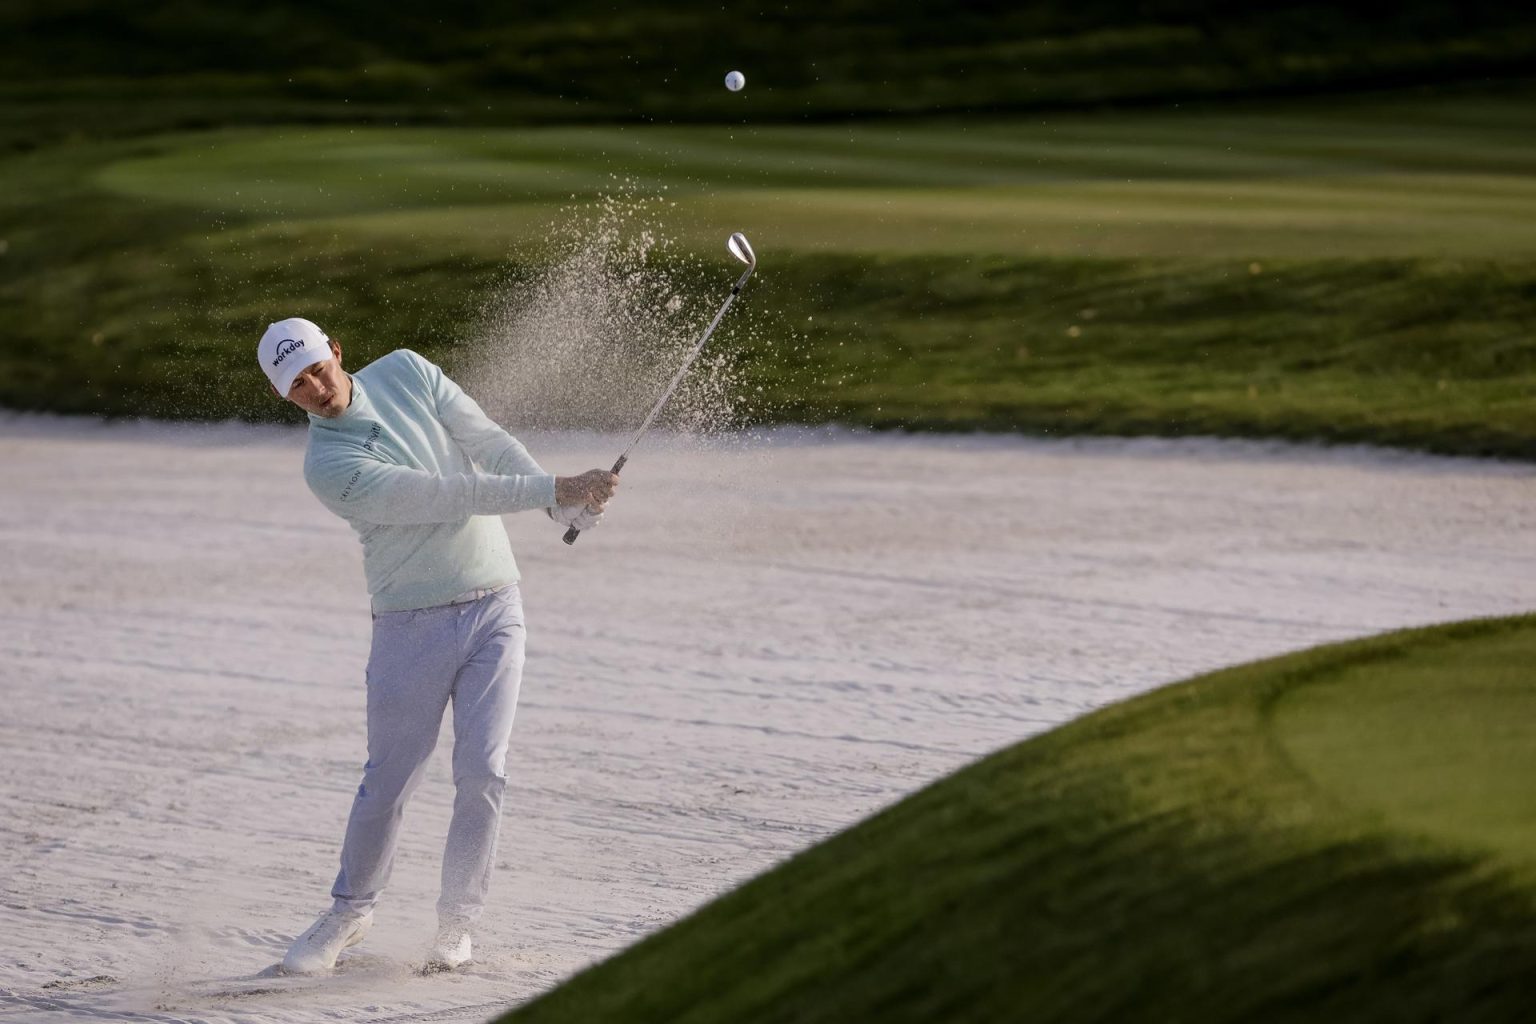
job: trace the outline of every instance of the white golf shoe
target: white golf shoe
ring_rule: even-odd
[[[439,971],[454,969],[470,961],[472,957],[471,925],[467,921],[449,918],[441,922],[427,959],[427,969]]]
[[[281,967],[285,972],[295,974],[311,974],[332,970],[341,951],[363,941],[371,928],[372,913],[361,915],[331,909],[322,914],[310,928],[293,941],[284,957]]]

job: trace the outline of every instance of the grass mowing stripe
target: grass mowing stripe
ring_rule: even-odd
[[[1290,762],[1271,729],[1272,711],[1298,693],[1351,691],[1366,696],[1295,727],[1308,736],[1314,725],[1375,748],[1373,709],[1412,671],[1410,685],[1450,696],[1536,654],[1536,616],[1397,633],[1230,669],[1147,694],[986,758],[784,864],[504,1019],[519,1024],[553,1021],[996,1021],[1502,1021],[1520,1018],[1536,990],[1527,967],[1536,951],[1533,881],[1496,856],[1422,838],[1359,812]],[[1494,729],[1516,708],[1495,697],[1467,711]],[[1529,777],[1536,746],[1525,742],[1509,765]],[[1448,742],[1423,754],[1457,760],[1461,752]]]
[[[755,233],[777,253],[803,252],[988,258],[993,256],[1240,260],[1345,258],[1430,257],[1488,260],[1536,256],[1536,216],[1536,201],[1507,197],[1485,203],[1470,200],[1443,209],[1412,196],[1354,203],[1317,188],[1304,198],[1245,203],[1192,196],[1159,196],[1149,189],[1123,197],[1088,184],[1034,189],[900,190],[806,189],[759,191],[720,189],[706,195],[667,191],[666,232],[676,242],[710,254],[718,247],[722,222]],[[463,254],[505,252],[525,247],[533,224],[542,229],[576,206],[563,191],[557,195],[531,193],[522,201],[397,210],[375,209],[345,217],[328,215],[294,223],[277,222],[276,230],[291,231],[302,225],[351,237],[356,244],[431,244]],[[244,217],[281,198],[260,184],[231,197]],[[311,191],[294,204],[302,207],[338,206],[334,192]],[[1416,208],[1410,217],[1399,212],[1410,205]]]

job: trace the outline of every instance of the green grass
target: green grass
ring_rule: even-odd
[[[1197,1021],[1500,1022],[1524,1019],[1536,994],[1536,838],[1528,796],[1536,755],[1528,666],[1536,655],[1536,616],[1403,632],[1233,668],[1147,694],[991,756],[793,859],[505,1018],[506,1022],[788,1022]]]
[[[1032,2],[896,5],[858,0],[739,9],[682,0],[615,5],[594,0],[445,2],[380,11],[352,0],[236,0],[125,5],[96,0],[15,0],[0,7],[0,148],[40,146],[62,138],[251,122],[362,120],[489,124],[591,121],[792,122],[957,111],[996,111],[1347,90],[1528,76],[1536,48],[1536,19],[1517,4],[1471,0],[1454,5],[1406,0],[1388,18],[1363,1],[1240,6],[1209,0],[1125,3]],[[747,71],[748,89],[730,95],[720,81],[731,66]]]
[[[361,229],[499,251],[549,215],[549,205],[615,188],[617,178],[642,191],[664,189],[681,207],[674,216],[682,239],[713,242],[720,222],[734,216],[782,250],[965,255],[1149,257],[1492,257],[1536,255],[1536,143],[1524,128],[1536,107],[1536,92],[1503,98],[1333,102],[1330,106],[965,121],[882,122],[820,127],[613,127],[478,130],[342,128],[227,133],[144,141],[144,155],[111,161],[94,172],[90,183],[111,193],[186,206],[239,219],[322,218],[345,232],[361,217]]]
[[[1536,749],[1536,691],[1520,667],[1532,650],[1529,638],[1517,633],[1480,643],[1435,647],[1386,673],[1375,666],[1342,670],[1324,684],[1301,687],[1276,704],[1273,718],[1275,731],[1291,761],[1349,809],[1398,831],[1432,838],[1447,847],[1513,864],[1536,864],[1536,815],[1531,815],[1530,772]]]
[[[744,228],[762,251],[762,271],[721,338],[750,383],[743,414],[759,421],[829,419],[882,427],[1273,436],[1406,445],[1449,452],[1536,456],[1536,145],[1529,124],[1536,93],[1506,89],[1495,95],[1431,95],[1179,111],[989,119],[889,121],[825,126],[607,126],[527,128],[248,128],[60,145],[0,161],[0,313],[12,327],[0,340],[0,404],[18,408],[184,418],[296,418],[267,397],[249,359],[253,340],[272,316],[304,311],[347,340],[354,362],[409,344],[453,366],[484,302],[507,276],[535,272],[549,230],[609,192],[659,196],[649,220],[676,243],[657,259],[689,266],[690,295],[709,296],[731,275],[719,251],[727,230]]]

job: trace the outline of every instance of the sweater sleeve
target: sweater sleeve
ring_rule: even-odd
[[[503,475],[477,472],[441,475],[392,464],[360,454],[319,460],[306,467],[305,478],[311,490],[328,509],[341,517],[381,525],[403,525],[462,521],[476,515],[496,515],[554,505],[554,477],[545,474]]]
[[[487,416],[479,405],[435,364],[413,352],[414,361],[425,375],[433,396],[438,417],[450,435],[464,450],[475,464],[492,473],[519,476],[548,476],[523,445]]]

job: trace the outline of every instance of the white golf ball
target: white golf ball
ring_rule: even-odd
[[[728,89],[732,91],[739,91],[744,87],[745,81],[745,76],[739,71],[731,71],[725,77],[725,84]]]

